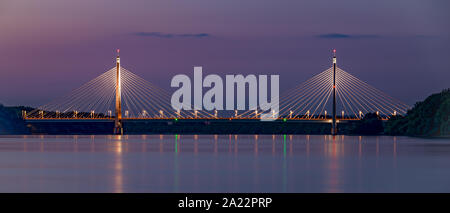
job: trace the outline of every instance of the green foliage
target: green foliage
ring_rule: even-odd
[[[392,135],[428,136],[450,136],[450,89],[446,89],[440,93],[431,95],[423,101],[416,103],[412,109],[408,111],[406,117],[396,116],[392,117],[387,123],[385,127],[385,133]]]

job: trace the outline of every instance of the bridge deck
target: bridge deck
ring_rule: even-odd
[[[158,120],[171,121],[194,120],[198,120],[219,121],[228,121],[232,120],[241,121],[261,121],[261,119],[259,118],[124,118],[120,119],[123,121],[142,120]],[[114,118],[26,118],[23,120],[28,121],[114,121]],[[274,120],[277,121],[314,121],[327,122],[331,122],[331,119],[321,119],[313,118],[309,119],[301,118],[281,118]],[[346,119],[337,119],[337,121],[352,121],[359,120],[361,119],[348,118],[344,118]]]
[[[193,119],[122,119],[124,134],[330,134],[331,130],[331,120],[317,119],[296,119],[286,120],[280,119],[273,121],[262,121],[258,119],[203,119],[199,118]],[[113,134],[114,119],[26,119],[25,121],[33,134]],[[345,133],[355,120],[338,120],[338,127],[341,133]]]

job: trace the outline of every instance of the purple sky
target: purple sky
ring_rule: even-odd
[[[170,79],[177,74],[193,75],[193,66],[203,66],[204,74],[280,74],[281,92],[297,85],[331,66],[331,49],[336,48],[338,52],[338,66],[362,80],[411,105],[427,96],[450,86],[450,24],[450,4],[445,1],[402,0],[394,1],[329,1],[303,2],[296,0],[185,0],[175,1],[159,0],[155,1],[141,0],[130,1],[82,0],[72,1],[50,0],[0,0],[0,103],[7,105],[26,105],[37,106],[48,102],[78,87],[114,66],[115,48],[121,48],[122,66],[164,89],[170,90]]]

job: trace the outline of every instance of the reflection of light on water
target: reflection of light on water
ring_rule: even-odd
[[[146,142],[142,142],[141,152],[146,152],[147,147],[147,143]]]
[[[397,138],[395,135],[393,138],[393,168],[396,169],[397,169],[397,157],[396,159],[397,155]],[[395,184],[394,187],[395,185],[395,191],[397,191],[398,178],[397,173],[394,173],[394,177],[393,180]]]
[[[272,140],[272,155],[275,155],[275,140]]]
[[[181,143],[179,142],[181,138],[181,135],[178,135],[177,139],[178,143],[177,148],[178,148],[178,152],[181,152]]]
[[[377,136],[376,139],[376,155],[378,158],[379,154],[379,136]]]
[[[393,163],[395,165],[393,165],[395,169],[397,166],[396,160],[397,154],[397,139],[394,135],[393,140]]]
[[[254,145],[254,151],[256,157],[258,154],[258,140],[255,140]]]
[[[331,192],[334,193],[339,192],[338,186],[339,184],[339,169],[340,167],[338,159],[339,158],[340,150],[341,149],[339,141],[336,140],[336,136],[332,136],[331,140],[331,148],[328,149],[330,153],[331,158],[328,162],[330,163],[329,168],[330,177],[328,179],[329,191],[327,192]],[[327,145],[330,146],[329,142]]]
[[[194,152],[196,156],[198,153],[198,135],[194,135]]]
[[[379,152],[379,136],[376,136],[376,161],[375,165],[377,169],[378,168],[378,164]]]
[[[121,146],[123,146],[121,141],[116,141],[114,145],[114,149],[115,147],[114,151],[115,153],[121,155],[123,151],[123,147]]]
[[[232,146],[231,148],[232,144],[231,146],[232,142],[231,140],[232,138],[231,133],[229,136],[229,153],[233,152],[232,151]]]
[[[178,136],[179,135],[175,134],[175,153],[176,153],[174,157],[174,185],[173,183],[174,188],[174,192],[178,192],[179,190],[179,175],[178,152]]]
[[[286,151],[286,135],[283,135],[283,157],[282,176],[282,182],[283,192],[286,192],[287,190],[287,168]]]
[[[115,153],[121,154],[123,150],[122,144],[121,137],[119,134],[116,139],[118,141],[115,141],[114,146],[115,149],[114,150]]]
[[[335,138],[335,136],[333,136],[332,147],[332,155],[335,159],[337,156],[337,144]]]
[[[175,153],[178,153],[178,136],[179,135],[175,134]]]
[[[214,152],[217,156],[218,150],[218,136],[216,135],[214,135]]]
[[[161,135],[159,135],[159,141],[160,139],[159,144],[159,152],[162,153],[163,153],[164,149],[163,151],[164,147],[163,142],[163,136]]]
[[[310,136],[308,135],[306,135],[306,154],[309,160],[310,150]]]
[[[293,152],[293,143],[290,139],[289,144],[290,147],[289,148],[290,155],[292,156]]]
[[[74,142],[73,145],[74,152],[78,152],[78,140],[75,136],[73,142]]]
[[[397,140],[395,136],[393,138],[393,156],[396,157],[397,153]]]
[[[344,151],[344,145],[343,141],[338,140],[338,137],[334,136],[333,135],[330,139],[331,144],[329,142],[325,144],[327,152],[325,153],[327,156],[331,156],[332,158],[336,158],[342,156]]]
[[[238,151],[237,136],[237,135],[235,135],[234,146],[234,152],[236,155]]]
[[[114,151],[115,155],[114,168],[114,179],[113,177],[114,185],[114,192],[117,193],[122,193],[123,191],[123,161],[122,157],[123,149],[123,142],[120,140],[122,139],[120,135],[118,135],[116,139],[117,139],[114,143]]]
[[[91,140],[90,147],[90,151],[93,152],[95,151],[95,143],[92,141]]]
[[[259,163],[254,163],[253,166],[254,170],[253,175],[254,179],[253,182],[254,190],[257,190],[260,183],[259,178],[259,171],[260,171],[259,167]],[[257,158],[258,156],[258,140],[254,140],[254,157]]]
[[[359,136],[358,139],[358,155],[360,159],[362,155],[362,142],[361,142],[362,140],[362,136]]]
[[[323,147],[325,155],[327,155],[327,144],[325,139],[323,142]],[[325,138],[326,138],[326,137],[325,136]]]

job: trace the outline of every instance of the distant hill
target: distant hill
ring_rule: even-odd
[[[450,137],[450,89],[446,89],[439,93],[431,95],[421,102],[417,102],[413,108],[407,112],[407,116],[394,116],[385,124],[385,134],[394,135],[422,136],[443,137]]]
[[[0,105],[0,135],[3,134],[29,134],[29,131],[21,117],[22,110],[32,111],[30,110],[33,108],[19,106],[21,107],[6,107],[1,104]]]

